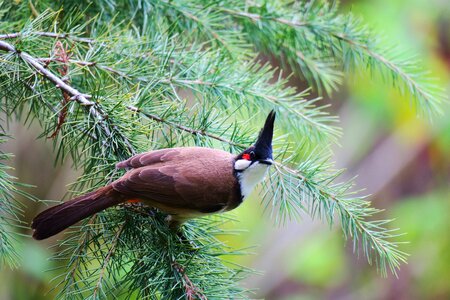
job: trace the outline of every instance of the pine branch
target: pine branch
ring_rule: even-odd
[[[222,14],[214,11],[214,6],[220,6],[220,3],[204,3],[192,1],[193,2],[185,2],[158,0],[148,2],[149,6],[153,6],[156,8],[162,8],[162,12],[167,16],[176,15],[177,19],[174,20],[170,18],[170,24],[174,27],[178,27],[180,33],[186,32],[186,28],[195,28],[199,31],[197,34],[202,41],[209,43],[215,43],[215,48],[218,48],[225,52],[227,56],[234,57],[241,57],[248,54],[249,47],[243,43],[238,32],[229,29],[232,24],[225,19]],[[181,25],[180,18],[186,23],[186,26]]]
[[[72,34],[66,33],[43,32],[41,32],[37,31],[34,31],[30,32],[26,32],[28,33],[20,32],[5,34],[0,34],[0,40],[7,39],[12,39],[22,37],[28,37],[31,35],[54,38],[59,39],[66,39],[71,40],[77,42],[90,43],[94,43],[95,41],[94,39],[79,37]]]
[[[390,79],[394,85],[403,85],[402,92],[406,89],[409,93],[418,103],[417,108],[426,108],[426,112],[431,114],[439,111],[439,104],[444,97],[441,90],[424,80],[418,80],[425,74],[417,74],[417,69],[411,66],[417,66],[417,62],[409,59],[402,61],[387,57],[384,53],[389,53],[389,49],[384,49],[376,41],[376,36],[350,14],[344,16],[337,14],[337,6],[326,4],[317,4],[311,2],[297,8],[289,4],[284,7],[277,7],[278,11],[272,10],[262,12],[263,8],[249,7],[262,13],[260,14],[223,8],[218,9],[237,18],[250,20],[254,26],[275,26],[274,24],[293,31],[294,38],[293,42],[303,43],[302,39],[307,36],[319,42],[321,47],[316,50],[335,56],[336,65],[343,65],[346,69],[350,65],[357,67],[364,66],[374,69],[378,69],[382,66],[389,74],[385,77]],[[335,73],[335,78],[327,78],[326,73],[310,64],[307,73],[303,72],[306,77],[314,76],[314,81],[319,87],[324,86],[326,91],[330,92],[339,82],[339,73]],[[294,70],[296,62],[294,57],[299,55],[304,64],[308,64],[309,58],[291,49],[289,45],[281,45],[282,48],[288,49],[287,58]],[[275,52],[274,45],[263,46]],[[291,19],[280,17],[287,14]],[[382,76],[384,71],[378,70]],[[268,36],[267,41],[273,40]],[[378,66],[373,62],[379,62]],[[266,34],[261,30],[261,34]],[[312,44],[311,48],[316,46]]]
[[[417,64],[413,62],[404,63],[391,60],[381,54],[381,52],[387,52],[382,49],[376,50],[368,45],[351,39],[343,34],[332,33],[336,38],[345,42],[354,48],[363,50],[369,59],[371,58],[379,62],[389,71],[391,71],[394,76],[393,83],[396,84],[396,78],[400,76],[401,80],[400,82],[409,89],[409,93],[420,103],[419,108],[425,107],[428,109],[428,113],[442,113],[440,106],[441,99],[444,98],[440,89],[431,89],[433,87],[422,84],[417,80],[419,76],[416,75],[407,70],[408,66]]]
[[[193,49],[189,51],[173,52],[167,58],[164,53],[154,52],[154,56],[161,57],[162,61],[170,60],[172,65],[169,71],[163,70],[156,70],[162,74],[158,79],[145,75],[145,72],[136,72],[140,75],[126,74],[110,67],[100,66],[96,61],[84,62],[80,64],[105,69],[128,80],[156,85],[167,85],[190,89],[192,92],[223,96],[218,99],[225,109],[232,104],[241,104],[244,98],[248,101],[271,108],[275,106],[278,110],[291,116],[289,129],[295,132],[300,131],[300,135],[308,136],[313,140],[323,140],[326,136],[336,137],[340,135],[340,130],[334,125],[338,120],[323,111],[326,107],[315,107],[315,103],[318,99],[308,101],[303,98],[307,95],[307,91],[298,93],[292,88],[286,86],[286,79],[279,77],[275,83],[269,83],[274,75],[274,70],[267,65],[262,66],[253,61],[244,64],[235,62],[214,53],[205,52],[198,49]],[[185,61],[181,62],[176,57],[186,57]],[[223,64],[223,68],[219,70],[215,67],[219,64]],[[140,58],[144,64],[148,62],[147,58]],[[254,106],[244,105],[243,108],[248,109]],[[134,53],[134,49],[129,49],[129,53]],[[194,55],[197,57],[189,58],[188,56]],[[155,64],[155,60],[148,63]],[[203,97],[208,101],[209,97]]]
[[[293,205],[295,210],[287,209],[281,210],[281,214],[288,214],[284,218],[292,218],[299,214],[299,208],[313,217],[317,215],[321,218],[328,220],[329,224],[333,224],[335,215],[339,217],[343,232],[345,237],[353,239],[353,250],[358,253],[363,252],[370,263],[374,262],[385,277],[388,268],[393,274],[397,274],[401,263],[405,263],[407,255],[398,249],[399,242],[391,241],[399,235],[393,234],[393,230],[385,227],[390,221],[386,220],[370,220],[369,218],[380,211],[371,207],[369,202],[363,197],[354,197],[349,191],[352,186],[352,182],[342,183],[333,183],[334,180],[342,171],[330,172],[329,176],[317,171],[318,169],[322,170],[330,167],[327,163],[321,161],[314,165],[300,165],[297,170],[289,167],[285,163],[276,163],[274,176],[279,178],[272,178],[281,189],[274,192],[267,192],[264,196],[265,201],[272,203],[274,209],[284,205]],[[294,204],[287,204],[282,197],[287,194],[291,196],[290,200]],[[277,180],[286,180],[287,184],[277,184]],[[293,192],[291,187],[296,187],[299,191]],[[305,207],[302,203],[307,203],[309,207]],[[333,185],[333,191],[329,187]]]
[[[301,131],[301,135],[311,136],[311,139],[320,140],[329,135],[335,137],[340,135],[340,131],[334,124],[337,120],[323,112],[324,107],[314,107],[315,100],[306,101],[304,98],[308,92],[297,93],[292,89],[286,87],[286,80],[279,78],[275,84],[269,84],[274,72],[267,66],[260,66],[256,64],[250,64],[237,66],[237,64],[222,57],[213,57],[214,53],[207,53],[199,57],[201,61],[194,59],[193,61],[199,65],[206,64],[207,70],[199,69],[202,78],[192,78],[187,72],[199,67],[189,65],[190,61],[182,64],[175,60],[171,62],[173,66],[169,74],[160,76],[157,80],[138,71],[139,75],[127,74],[110,66],[106,66],[94,61],[69,60],[70,63],[101,69],[125,79],[139,83],[174,86],[182,88],[187,88],[195,92],[215,94],[219,93],[226,96],[220,100],[227,103],[223,107],[228,107],[230,102],[241,101],[242,96],[254,101],[261,105],[268,105],[278,107],[278,109],[294,117],[288,119],[292,122],[290,129],[294,131]],[[216,74],[215,68],[216,62],[231,66],[229,71],[234,73],[227,77],[226,70],[222,69],[220,74]],[[198,51],[194,50],[187,53],[172,53],[170,57],[183,56]],[[39,58],[43,62],[58,61],[52,58]],[[235,82],[230,82],[230,78],[236,78]],[[103,46],[110,48],[107,44],[103,43]],[[143,62],[148,61],[144,56]],[[163,55],[156,52],[155,55]],[[239,74],[235,74],[238,69]]]
[[[100,274],[94,289],[93,292],[93,296],[92,296],[94,299],[97,298],[97,294],[99,290],[101,287],[102,280],[104,276],[106,271],[106,267],[108,264],[115,250],[116,246],[121,234],[123,231],[126,224],[124,222],[119,228],[111,244],[107,254],[103,262],[102,263],[100,270]]]
[[[231,146],[236,146],[240,148],[246,148],[247,146],[243,144],[234,142],[234,141],[226,139],[222,137],[208,132],[203,130],[198,130],[182,125],[171,122],[153,114],[147,113],[133,106],[127,106],[127,108],[134,112],[137,112],[142,114],[146,117],[152,120],[163,123],[173,128],[189,133],[194,135],[203,136],[222,142],[227,144]]]
[[[105,132],[108,137],[112,135],[110,128],[104,123],[105,119],[104,114],[99,106],[93,102],[89,101],[90,95],[83,94],[76,89],[67,84],[61,79],[48,70],[38,62],[39,61],[25,52],[21,51],[17,51],[12,45],[2,41],[0,41],[0,50],[8,51],[14,53],[34,68],[37,72],[45,77],[56,85],[56,87],[60,89],[66,93],[71,96],[70,100],[74,100],[81,104],[81,105],[89,107],[89,113],[94,116],[98,120],[100,125]],[[133,155],[137,153],[129,141],[127,137],[119,133],[127,147],[129,152]]]
[[[172,262],[172,266],[174,269],[178,274],[178,276],[182,278],[182,281],[184,286],[186,299],[189,300],[197,299],[202,300],[207,300],[207,298],[193,283],[187,275],[186,276],[185,270],[181,265],[176,262]]]
[[[17,51],[15,47],[8,43],[0,41],[0,50],[11,52],[17,55],[21,58],[31,66],[37,71],[48,79],[56,85],[56,86],[70,95],[72,100],[78,101],[81,105],[90,106],[94,106],[94,103],[88,100],[92,96],[83,94],[78,91],[67,84],[57,76],[52,73],[43,66],[34,58],[25,52]],[[97,118],[102,119],[98,112],[94,109],[92,112]]]
[[[241,11],[223,7],[218,8],[218,10],[237,19],[250,20],[250,23],[244,23],[243,30],[246,34],[247,39],[251,41],[260,50],[270,55],[281,58],[283,63],[287,63],[295,73],[306,79],[309,83],[317,87],[319,94],[324,89],[329,94],[338,89],[342,82],[342,73],[336,67],[336,61],[326,56],[324,49],[320,49],[313,43],[308,43],[309,38],[305,36],[296,36],[296,33],[288,33],[284,25],[298,27],[305,26],[309,26],[309,22],[305,21],[292,21],[275,16],[267,11],[267,15],[262,15],[246,12],[243,6]],[[269,25],[278,23],[283,26],[278,29]],[[285,30],[285,35],[281,38],[276,35]],[[259,30],[263,26],[272,29],[265,31]],[[274,40],[280,40],[280,43],[274,43]]]
[[[0,268],[4,267],[4,265],[8,265],[13,268],[18,267],[19,263],[19,256],[16,250],[17,237],[13,228],[23,224],[21,221],[23,210],[23,205],[15,199],[18,196],[22,196],[28,199],[35,200],[35,198],[22,191],[21,188],[29,186],[24,184],[17,182],[15,177],[14,177],[7,173],[13,169],[4,163],[11,158],[11,154],[0,152]],[[3,133],[3,129],[0,125],[0,145],[7,141],[8,136]]]

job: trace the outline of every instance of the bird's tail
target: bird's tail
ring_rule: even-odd
[[[118,204],[125,201],[124,197],[116,191],[110,186],[106,186],[96,191],[88,193],[63,203],[50,208],[40,213],[34,218],[31,226],[34,231],[33,234],[33,238],[37,240],[45,239],[60,232],[79,221],[107,208]]]

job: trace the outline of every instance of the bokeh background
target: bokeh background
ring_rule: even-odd
[[[330,112],[340,117],[344,135],[334,150],[336,166],[347,169],[342,180],[358,175],[356,181],[358,189],[364,187],[375,207],[384,209],[383,217],[395,219],[392,225],[407,234],[398,239],[406,242],[401,249],[410,254],[408,264],[402,266],[397,278],[391,275],[386,278],[381,277],[375,267],[369,266],[364,258],[353,255],[351,245],[345,242],[338,225],[330,229],[325,223],[307,217],[278,228],[263,211],[256,193],[233,214],[238,221],[228,224],[229,228],[243,231],[235,235],[222,238],[231,247],[246,249],[254,254],[228,258],[262,272],[246,279],[242,284],[255,290],[255,299],[450,299],[450,116],[447,102],[442,106],[443,114],[429,121],[417,116],[408,99],[380,80],[372,79],[367,71],[346,76],[346,85],[337,93],[325,98],[323,102],[332,104]],[[367,24],[384,35],[387,42],[421,58],[425,68],[430,69],[440,84],[447,89],[447,99],[450,91],[450,0],[395,0],[342,1],[341,10],[363,17]],[[77,178],[69,161],[62,166],[53,164],[54,158],[51,142],[37,138],[40,129],[10,122],[9,130],[15,138],[2,147],[4,151],[14,153],[15,175],[23,182],[36,185],[30,192],[42,199],[60,199],[65,196],[67,185]],[[57,262],[49,260],[52,254],[52,245],[58,237],[42,242],[32,241],[26,228],[16,242],[21,258],[20,268],[13,270],[5,269],[0,272],[0,299],[53,299],[52,279],[60,273]],[[42,204],[25,201],[26,206],[24,220],[29,223],[36,212],[43,209]],[[292,80],[301,89],[307,87],[299,80]]]

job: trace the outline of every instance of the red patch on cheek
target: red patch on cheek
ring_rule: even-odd
[[[246,160],[250,160],[250,154],[244,154],[243,153],[242,158]]]

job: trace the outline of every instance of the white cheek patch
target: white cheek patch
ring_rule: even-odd
[[[243,159],[240,159],[236,161],[234,165],[235,170],[239,170],[240,171],[245,169],[248,168],[251,163],[251,161]]]
[[[256,184],[257,184],[263,180],[270,166],[256,162],[246,170],[238,174],[240,181],[241,193],[244,198],[250,195]]]

